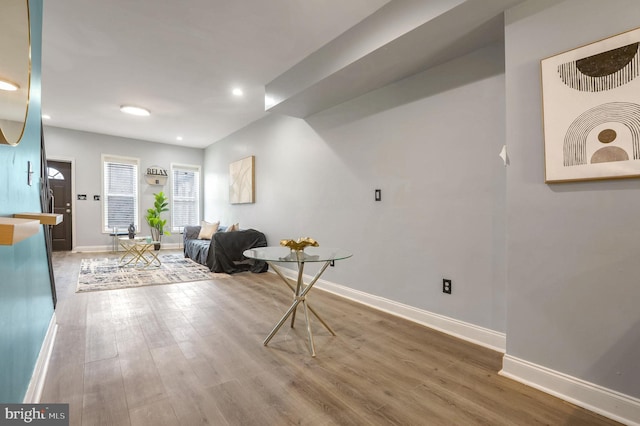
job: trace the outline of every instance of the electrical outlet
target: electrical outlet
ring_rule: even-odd
[[[443,279],[443,285],[442,289],[443,293],[450,294],[452,293],[452,281],[449,279]]]

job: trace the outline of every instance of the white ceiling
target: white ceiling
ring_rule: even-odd
[[[51,116],[46,125],[193,147],[205,147],[264,116],[264,86],[313,52],[383,6],[388,0],[58,0],[44,2],[42,68],[42,112]],[[118,110],[122,104],[134,104],[151,110],[151,117],[136,117],[123,114]],[[242,98],[232,96],[231,89],[237,86],[245,90]],[[175,140],[180,134],[184,141]]]

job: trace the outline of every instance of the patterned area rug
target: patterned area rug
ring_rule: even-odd
[[[82,259],[76,292],[81,292],[118,289],[151,285],[198,281],[212,279],[229,278],[228,274],[212,273],[208,268],[178,254],[157,255],[161,262],[161,266],[137,267],[131,265],[122,267],[118,266],[119,258]]]

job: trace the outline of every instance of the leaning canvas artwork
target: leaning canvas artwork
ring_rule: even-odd
[[[545,156],[545,183],[587,180],[640,177],[640,60],[639,56],[640,32],[639,28],[541,60]]]

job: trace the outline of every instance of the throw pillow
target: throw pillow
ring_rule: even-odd
[[[239,223],[237,223],[230,225],[226,230],[226,232],[238,231],[239,229]]]
[[[210,240],[215,232],[217,232],[219,225],[219,221],[217,222],[210,223],[206,221],[201,221],[201,229],[197,239],[201,239]]]

